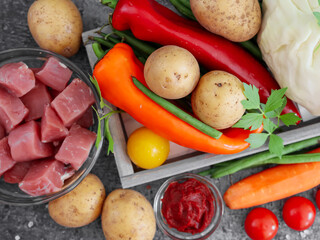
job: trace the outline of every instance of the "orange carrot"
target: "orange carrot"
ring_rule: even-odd
[[[320,162],[311,162],[305,163],[283,165],[279,165],[250,176],[232,185],[225,193],[223,198],[227,206],[231,209],[238,209],[247,208],[282,199],[308,190],[320,184]],[[308,153],[320,153],[320,148],[318,148]]]

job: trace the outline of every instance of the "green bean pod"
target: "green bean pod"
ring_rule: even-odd
[[[276,154],[271,153],[268,151],[259,153],[240,159],[231,161],[227,164],[220,165],[218,164],[212,168],[211,176],[214,178],[219,178],[223,176],[237,172],[244,169],[263,165],[269,163],[275,163],[277,158]],[[283,155],[299,151],[305,148],[313,146],[319,143],[320,137],[316,137],[294,143],[285,146],[283,150]],[[277,160],[279,162],[281,160]]]

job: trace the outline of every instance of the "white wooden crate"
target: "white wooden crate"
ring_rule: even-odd
[[[131,162],[126,152],[126,144],[128,136],[137,128],[142,125],[136,121],[126,113],[113,115],[110,119],[110,129],[114,142],[114,154],[121,182],[123,188],[131,187],[156,180],[172,176],[180,173],[200,170],[217,163],[227,161],[254,154],[263,151],[267,149],[267,144],[257,149],[248,149],[238,154],[226,155],[217,155],[199,152],[188,148],[182,147],[174,143],[170,142],[170,153],[167,161],[162,166],[148,170],[139,169]],[[307,110],[299,106],[303,120],[298,126],[283,129],[285,130],[279,134],[284,140],[285,145],[318,136],[320,136],[320,118],[316,118],[310,114]],[[88,36],[93,36],[98,29],[84,32],[82,36],[86,49],[92,70],[97,60],[90,43],[88,45]],[[106,113],[109,109],[105,109]],[[103,30],[108,31],[108,29]]]

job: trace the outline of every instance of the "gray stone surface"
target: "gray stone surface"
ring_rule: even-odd
[[[44,239],[51,240],[100,240],[104,239],[100,218],[87,226],[74,229],[61,227],[52,220],[48,214],[47,205],[42,205],[27,207],[19,207],[0,204],[0,240],[40,240]],[[27,10],[34,0],[1,0],[0,13],[0,51],[20,47],[35,47],[37,46],[30,34],[27,24]],[[226,239],[231,240],[248,239],[244,230],[243,224],[246,216],[250,209],[238,210],[231,210],[226,208],[222,222],[216,232],[210,239]],[[317,209],[317,216],[315,222],[311,228],[303,232],[299,232],[292,230],[286,226],[281,217],[281,211],[284,200],[263,205],[274,212],[279,220],[279,230],[275,239],[291,240],[302,239],[320,239],[320,223],[319,212]],[[85,31],[98,27],[107,22],[109,9],[103,6],[96,0],[74,0],[82,15]],[[113,156],[106,156],[106,151],[103,152],[92,172],[98,176],[104,184],[108,193],[117,188],[120,188],[120,182]],[[229,187],[231,183],[262,169],[254,169],[235,174],[230,177],[225,177],[214,181],[222,193]],[[153,204],[153,199],[158,188],[164,180],[161,180],[132,188],[145,195],[149,201]],[[91,73],[84,46],[78,53],[71,59],[86,72]],[[316,189],[300,194],[307,197],[314,202],[314,196]],[[154,239],[168,239],[158,230]],[[170,7],[169,0],[160,1]]]

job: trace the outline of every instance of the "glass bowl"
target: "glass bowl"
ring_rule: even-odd
[[[29,205],[42,204],[48,202],[64,195],[76,187],[87,175],[91,171],[99,156],[103,142],[103,138],[97,147],[94,145],[91,150],[88,157],[81,167],[77,170],[73,176],[65,181],[63,188],[59,191],[51,194],[33,197],[23,192],[19,189],[18,184],[10,184],[5,182],[1,176],[0,181],[0,203],[16,205]],[[16,49],[7,50],[0,52],[0,67],[8,63],[18,62],[21,61],[25,63],[31,68],[40,68],[47,59],[52,56],[56,58],[70,69],[73,73],[70,79],[78,78],[85,82],[92,90],[96,101],[95,102],[94,106],[101,115],[102,111],[99,102],[100,102],[99,95],[96,89],[89,79],[89,74],[82,72],[82,70],[68,59],[62,56],[49,51],[38,48],[20,48]],[[92,131],[98,134],[98,119],[95,113],[93,114],[94,122],[90,129]],[[104,121],[102,119],[100,133],[103,136],[104,130]]]
[[[166,235],[172,239],[179,240],[190,240],[207,239],[216,230],[220,223],[223,215],[224,209],[224,204],[220,193],[216,186],[207,178],[196,174],[190,173],[185,173],[170,178],[163,183],[156,194],[154,201],[154,209],[158,228]],[[161,211],[162,207],[162,200],[167,189],[171,183],[176,182],[181,183],[191,178],[196,179],[208,187],[213,197],[214,214],[208,226],[202,232],[193,234],[192,233],[182,232],[176,229],[169,226],[166,220]]]

